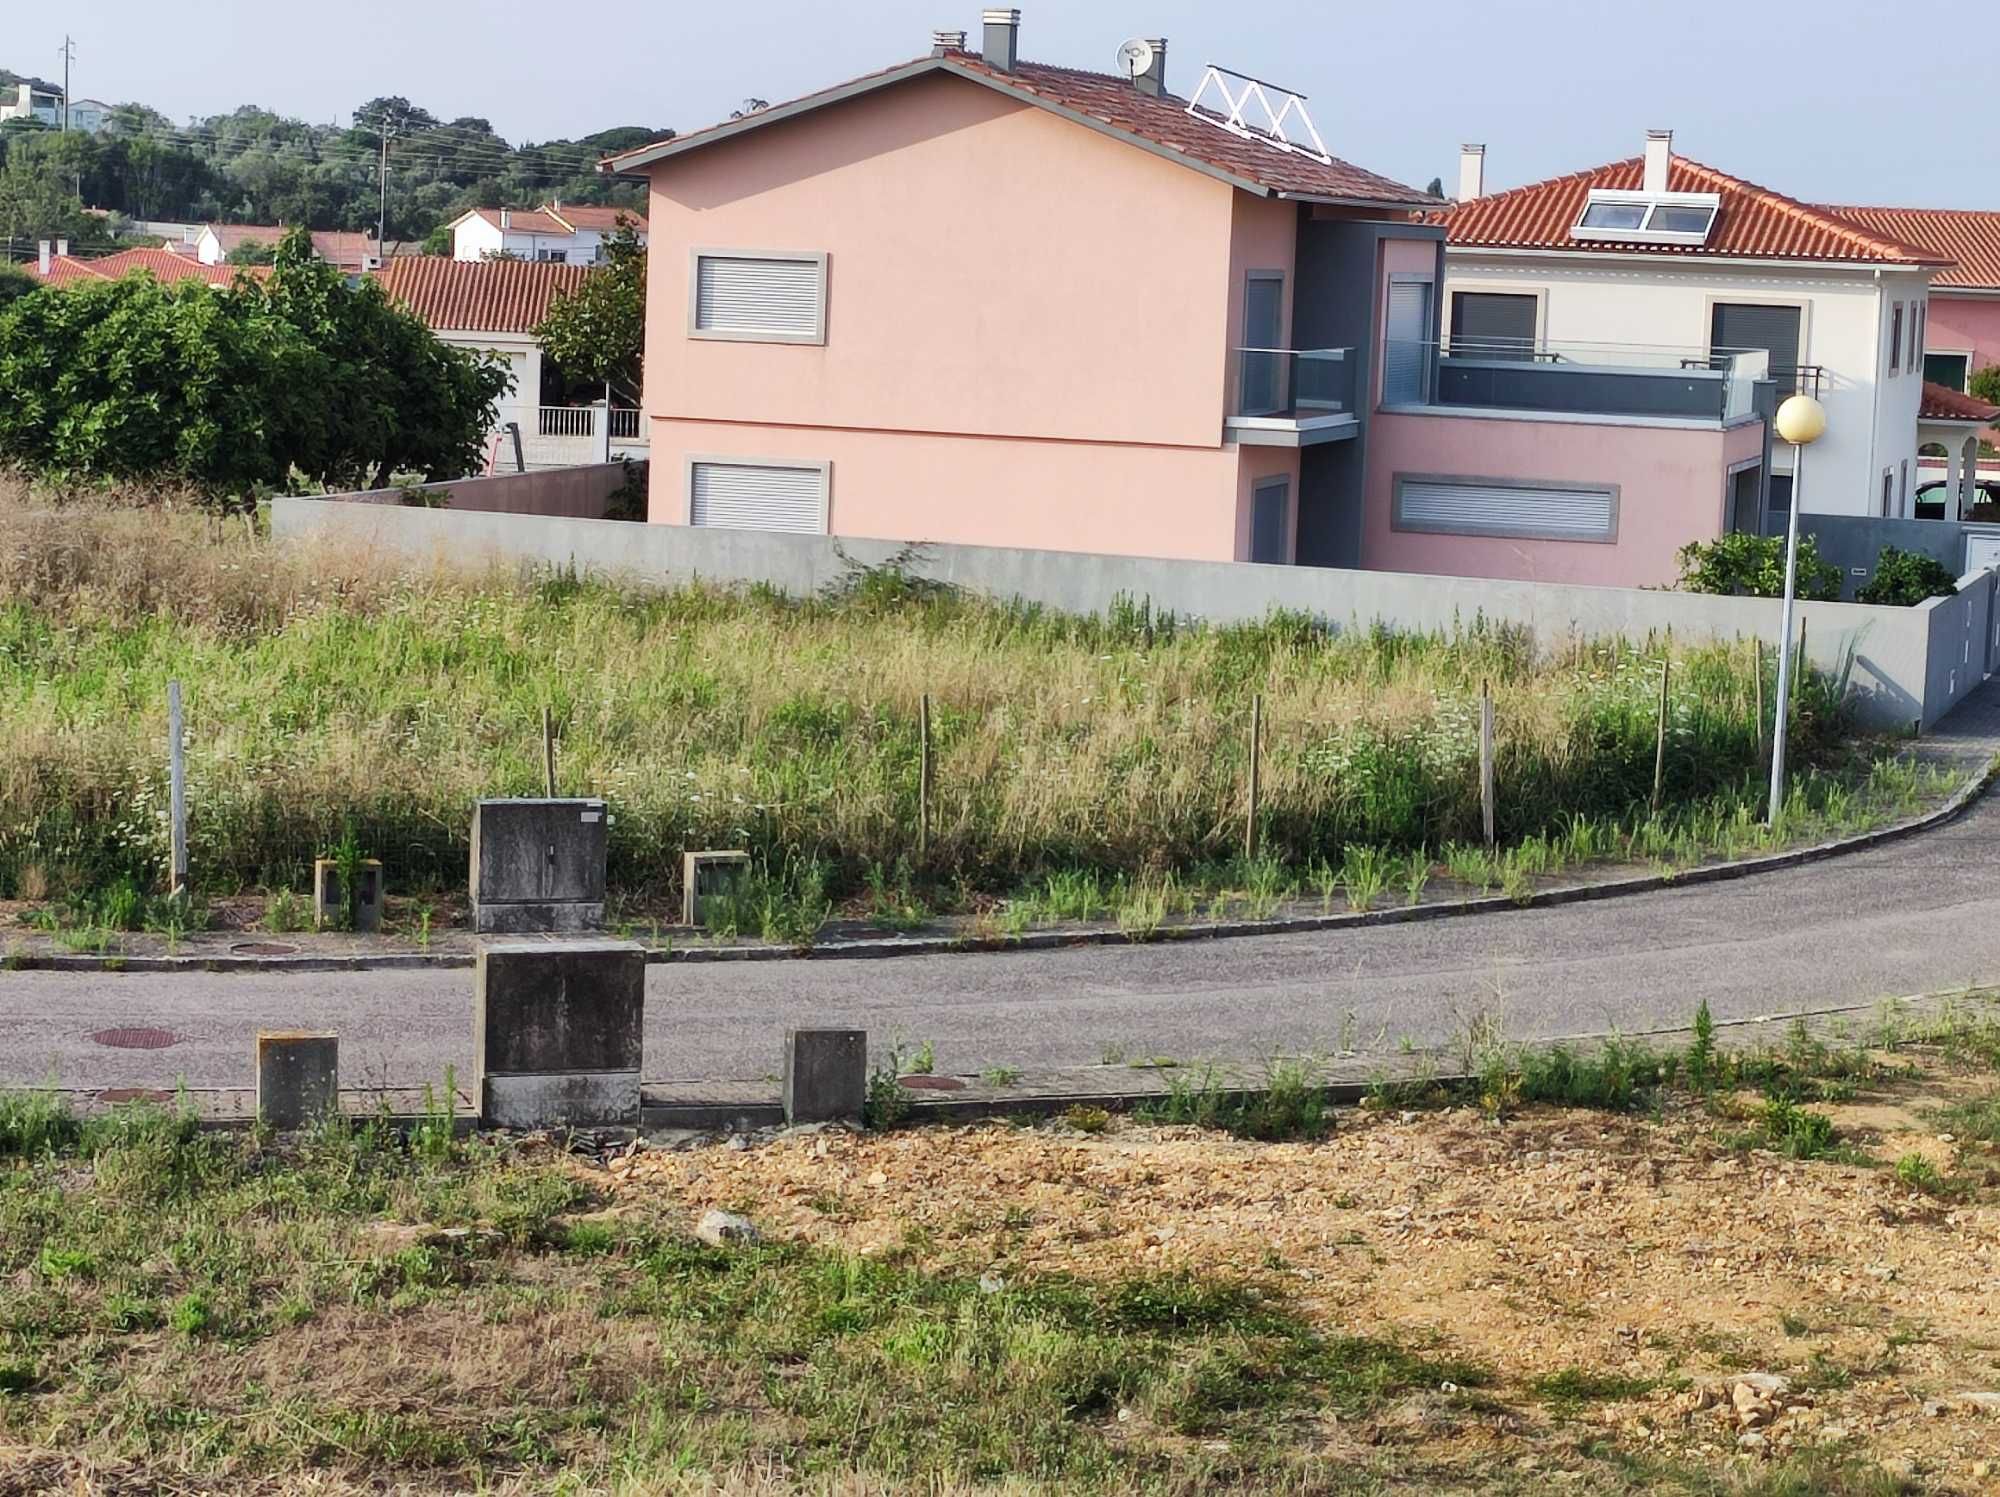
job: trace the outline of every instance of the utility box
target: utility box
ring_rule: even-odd
[[[474,1010],[474,1085],[484,1125],[514,1128],[634,1126],[639,1122],[645,953],[637,943],[600,940],[482,942],[476,955]]]
[[[741,890],[750,870],[750,855],[746,850],[685,852],[683,863],[683,924],[699,927],[706,924],[706,906],[711,900],[726,897]]]
[[[356,866],[352,909],[338,861],[319,858],[314,865],[314,916],[316,929],[350,929],[358,933],[380,933],[383,904],[383,882],[382,865],[379,860],[363,859]]]
[[[605,901],[608,819],[604,800],[576,799],[481,799],[476,804],[471,836],[470,877],[474,930],[479,933],[515,934],[594,931],[602,927]]]

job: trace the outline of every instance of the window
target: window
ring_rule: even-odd
[[[1551,484],[1453,476],[1396,475],[1391,524],[1397,531],[1603,542],[1616,540],[1620,491],[1615,486]]]
[[[562,249],[538,248],[535,255],[537,261],[545,263],[567,263],[567,252]]]
[[[1650,192],[1602,188],[1589,190],[1584,208],[1571,229],[1571,238],[1689,244],[1705,244],[1719,211],[1720,199],[1716,193]]]
[[[1288,475],[1259,481],[1253,488],[1252,524],[1250,561],[1258,563],[1285,564],[1291,560],[1288,541],[1291,480]]]
[[[1276,271],[1249,271],[1246,279],[1242,336],[1240,414],[1248,416],[1275,414],[1287,404],[1283,389],[1288,375],[1286,356],[1282,351],[1285,338],[1283,327],[1284,274]]]
[[[831,465],[788,461],[726,458],[694,458],[689,461],[689,518],[694,526],[823,534],[827,532]]]
[[[1923,360],[1923,379],[1957,391],[1964,392],[1967,388],[1970,353],[1935,353],[1925,352]]]
[[[1426,277],[1392,276],[1389,284],[1382,401],[1386,405],[1428,403],[1430,393],[1432,281]]]
[[[1888,371],[1891,376],[1899,372],[1903,330],[1904,306],[1900,301],[1894,304],[1892,312],[1889,342],[1889,358]]]
[[[1757,351],[1768,352],[1770,374],[1783,394],[1795,385],[1802,354],[1802,309],[1795,305],[1716,302],[1711,307],[1710,351],[1712,356]]]
[[[1762,519],[1759,502],[1762,485],[1762,472],[1760,464],[1752,464],[1732,470],[1728,477],[1727,522],[1730,533],[1755,535],[1761,533]]]
[[[1894,478],[1893,470],[1884,470],[1882,478],[1880,517],[1887,518],[1893,517]]]
[[[1451,293],[1451,351],[1459,356],[1521,360],[1533,359],[1540,298],[1532,294],[1455,291]]]
[[[1910,339],[1907,357],[1907,367],[1914,371],[1919,368],[1919,351],[1923,345],[1922,327],[1927,316],[1927,303],[1912,303],[1912,315],[1910,321]]]
[[[1899,490],[1902,509],[1907,510],[1909,502],[1909,474],[1910,464],[1908,459],[1903,459],[1900,464],[1899,479]]]
[[[694,250],[689,289],[688,333],[692,337],[709,339],[824,344],[826,323],[827,255],[813,252],[732,252]]]

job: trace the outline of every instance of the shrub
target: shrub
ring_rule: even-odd
[[[1952,596],[1956,590],[1956,579],[1950,569],[1928,555],[1905,551],[1892,545],[1882,548],[1870,581],[1857,592],[1856,602],[1897,606],[1914,606],[1930,598]]]
[[[1679,590],[1712,594],[1782,597],[1785,566],[1785,538],[1730,533],[1711,542],[1691,542],[1676,553],[1681,570],[1676,585]],[[1839,600],[1842,577],[1840,567],[1820,557],[1813,536],[1800,536],[1797,554],[1796,593],[1801,599],[1830,601]]]

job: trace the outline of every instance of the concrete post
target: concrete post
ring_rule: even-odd
[[[1941,517],[1947,520],[1956,521],[1963,518],[1962,492],[1960,481],[1960,448],[1948,443],[1946,447],[1946,468],[1944,493],[1948,502]]]
[[[591,402],[593,448],[592,461],[601,464],[611,462],[610,404],[607,398]]]
[[[743,850],[685,852],[683,860],[683,924],[697,927],[705,924],[704,907],[709,900],[728,895],[741,887],[750,870],[750,854]]]
[[[498,1127],[637,1126],[639,1121],[645,950],[635,942],[574,940],[550,942],[482,942],[476,957],[474,1011],[474,1087],[483,1123]]]
[[[338,1109],[338,1041],[334,1033],[260,1032],[256,1035],[257,1114],[266,1124],[281,1131],[291,1131]]]
[[[862,1116],[867,1087],[865,1031],[857,1029],[787,1029],[781,1074],[785,1121],[792,1124],[832,1121]]]

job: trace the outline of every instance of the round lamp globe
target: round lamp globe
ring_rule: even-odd
[[[1808,445],[1818,439],[1826,429],[1826,416],[1823,406],[1813,397],[1801,394],[1791,396],[1783,402],[1777,411],[1774,424],[1777,435],[1786,442],[1796,446]]]

